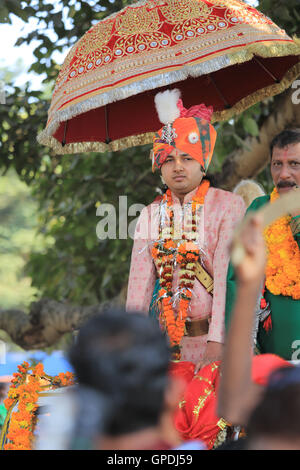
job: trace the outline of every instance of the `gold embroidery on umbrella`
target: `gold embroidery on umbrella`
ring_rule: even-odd
[[[59,72],[59,74],[55,84],[54,93],[55,94],[56,92],[60,87],[62,83],[65,80],[69,73],[69,67],[72,60],[74,56],[74,53],[77,47],[77,43],[76,45],[75,43],[68,53],[66,58]]]
[[[71,51],[74,58],[68,57],[68,64],[70,64],[70,68],[68,76],[71,79],[82,75],[90,70],[92,70],[100,65],[107,64],[112,60],[113,56],[111,49],[106,45],[109,41],[111,37],[113,25],[112,21],[98,22],[92,29],[85,33],[83,37],[75,44],[76,48],[73,47]],[[65,71],[63,71],[64,75]]]
[[[186,39],[191,39],[221,30],[227,29],[229,25],[227,20],[224,19],[220,11],[220,16],[218,15],[212,14],[213,6],[209,7],[206,3],[202,2],[187,0],[169,0],[168,6],[160,8],[168,22],[174,25],[171,35],[173,42],[180,42]]]
[[[206,3],[195,0],[167,0],[167,4],[165,7],[161,7],[161,11],[169,23],[174,24],[202,16],[208,16],[212,11],[214,7],[209,7]]]
[[[122,37],[115,43],[114,50],[114,55],[120,57],[125,54],[129,55],[133,53],[142,53],[150,50],[151,51],[158,48],[168,46],[170,45],[170,41],[169,37],[165,34],[161,32],[154,32],[152,33],[146,33],[129,36]],[[149,58],[151,59],[151,55]]]
[[[127,9],[124,14],[117,18],[115,24],[116,34],[120,36],[132,35],[139,34],[146,32],[154,32],[160,29],[161,23],[157,9],[148,10],[146,6],[138,9]]]
[[[100,22],[95,25],[92,29],[86,32],[82,38],[78,41],[76,55],[79,57],[86,57],[97,49],[100,49],[110,41],[113,25],[113,21],[103,21],[105,22]]]
[[[170,45],[170,39],[167,34],[159,31],[162,26],[162,23],[159,17],[157,8],[149,11],[146,7],[138,9],[130,9],[126,10],[125,14],[116,20],[116,29],[115,34],[121,38],[116,41],[114,48],[114,53],[115,57],[121,57],[125,54],[142,53],[150,49],[154,49],[160,47],[164,47]]]

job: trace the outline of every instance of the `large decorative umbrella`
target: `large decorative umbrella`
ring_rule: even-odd
[[[300,40],[292,39],[269,19],[254,8],[238,0],[148,0],[133,4],[91,27],[69,52],[57,78],[46,127],[38,137],[40,143],[50,146],[58,153],[117,150],[150,142],[153,134],[160,126],[154,105],[154,94],[167,88],[180,88],[185,106],[188,107],[201,102],[214,107],[213,121],[225,120],[267,97],[274,96],[287,88],[300,73]]]

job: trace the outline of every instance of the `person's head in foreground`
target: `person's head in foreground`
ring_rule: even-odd
[[[127,313],[121,309],[99,314],[90,319],[81,329],[70,353],[70,361],[74,368],[84,405],[76,431],[80,432],[73,447],[85,446],[93,425],[95,429],[92,446],[101,449],[157,449],[177,445],[177,434],[173,435],[169,422],[182,390],[168,375],[170,356],[169,347],[164,336],[154,321],[148,317],[137,313]]]
[[[159,119],[164,126],[154,134],[153,149],[152,170],[160,169],[163,180],[170,190],[174,192],[177,197],[181,199],[187,194],[199,186],[206,173],[212,157],[217,134],[215,129],[210,123],[213,111],[213,107],[207,107],[203,104],[194,106],[189,109],[184,108],[178,88],[159,93],[155,97],[155,104]]]
[[[288,191],[296,187],[300,187],[300,129],[287,129],[283,131],[274,138],[270,144],[271,164],[271,174],[276,188],[279,194],[283,194]]]
[[[251,414],[247,427],[247,449],[252,450],[300,450],[300,367],[283,367],[272,373],[262,399]]]

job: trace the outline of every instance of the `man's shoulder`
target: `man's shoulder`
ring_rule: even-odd
[[[163,197],[164,196],[159,195],[151,202],[142,209],[148,212],[152,209],[150,208],[158,208]]]
[[[216,203],[221,203],[225,201],[231,204],[239,204],[244,205],[244,201],[242,197],[232,192],[225,190],[213,187],[210,187],[207,195],[209,199]]]

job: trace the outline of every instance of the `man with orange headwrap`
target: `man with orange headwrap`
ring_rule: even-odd
[[[164,181],[168,187],[166,193],[143,210],[137,224],[131,262],[126,309],[130,311],[140,311],[148,314],[151,304],[151,310],[157,310],[161,327],[166,331],[176,359],[193,362],[199,368],[221,358],[224,335],[224,326],[226,275],[229,259],[229,248],[234,228],[246,211],[242,198],[229,192],[211,187],[205,176],[212,157],[217,134],[210,122],[213,110],[204,105],[194,106],[187,110],[183,106],[178,89],[156,94],[155,103],[159,118],[164,125],[155,135],[153,145],[153,169],[160,169]]]

